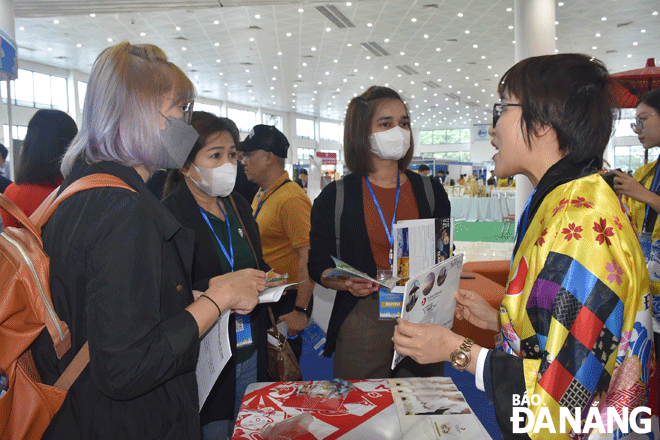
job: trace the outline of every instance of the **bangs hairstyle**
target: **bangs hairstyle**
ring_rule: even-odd
[[[402,102],[408,115],[408,109],[398,93],[394,90],[387,87],[372,86],[361,95],[352,99],[348,106],[344,124],[345,128],[344,137],[344,151],[346,166],[353,173],[360,176],[365,176],[374,171],[369,139],[373,118],[379,106],[388,99],[395,99]],[[414,141],[411,131],[410,148],[404,157],[398,160],[398,168],[402,171],[408,168],[414,154]]]
[[[191,126],[198,132],[199,136],[184,164],[183,168],[189,167],[194,161],[198,153],[206,144],[211,136],[226,131],[231,135],[235,146],[238,147],[240,140],[239,130],[233,120],[225,117],[219,117],[213,114],[202,111],[194,111],[192,115]],[[163,192],[163,198],[170,194],[184,178],[180,169],[171,169],[168,173]]]
[[[645,104],[654,109],[660,116],[660,88],[651,91],[644,94],[638,101],[637,106],[641,104]]]
[[[106,49],[98,56],[92,68],[85,97],[80,131],[65,154],[62,164],[62,175],[68,175],[79,156],[91,163],[108,160],[128,166],[142,165],[151,170],[157,167],[164,152],[161,146],[159,123],[159,112],[168,92],[173,92],[175,105],[183,100],[193,100],[195,93],[193,84],[179,68],[167,60],[165,53],[155,45],[148,44],[138,45],[123,42]]]
[[[60,170],[60,161],[67,148],[79,131],[73,118],[63,111],[42,109],[37,111],[28,123],[26,135],[20,152],[15,182],[19,184],[35,183],[40,184],[46,183],[52,186],[56,186],[62,177]]]
[[[522,110],[521,129],[525,134],[527,145],[531,148],[531,138],[545,127],[551,127],[556,133],[560,152],[572,162],[581,162],[594,157],[599,160],[598,166],[602,168],[602,156],[612,134],[615,116],[608,85],[609,79],[608,72],[601,61],[582,54],[558,54],[526,58],[519,62],[506,72],[499,82],[498,93],[503,100],[505,92],[518,99]]]

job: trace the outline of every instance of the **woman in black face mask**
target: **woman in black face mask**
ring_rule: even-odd
[[[44,439],[93,439],[200,438],[199,409],[195,371],[199,350],[199,339],[217,320],[221,311],[231,309],[247,314],[257,304],[257,291],[266,287],[263,279],[248,295],[229,284],[217,284],[197,293],[195,302],[190,275],[194,239],[153,196],[145,184],[150,173],[158,168],[181,166],[199,135],[189,125],[195,88],[180,69],[168,61],[162,50],[152,45],[134,45],[124,42],[107,49],[97,58],[89,79],[80,131],[65,154],[61,170],[65,178],[60,192],[84,176],[106,174],[124,187],[105,186],[76,193],[61,204],[43,229],[44,250],[50,258],[51,295],[55,311],[71,330],[71,349],[59,360],[48,332],[42,333],[33,345],[32,352],[42,381],[53,384],[85,343],[89,343],[89,363],[71,387],[64,402],[44,434]]]
[[[375,278],[378,270],[391,270],[392,231],[395,221],[409,219],[450,217],[450,206],[447,195],[438,180],[407,170],[413,155],[413,142],[408,111],[400,96],[390,88],[373,86],[349,103],[345,120],[344,144],[346,163],[351,173],[343,178],[340,184],[344,189],[343,211],[340,220],[339,231],[335,231],[335,206],[338,182],[329,183],[315,201],[311,215],[309,273],[315,281],[337,292],[329,325],[325,353],[326,357],[335,354],[333,376],[345,379],[356,379],[414,376],[442,376],[442,365],[421,366],[408,359],[401,363],[392,374],[390,367],[393,355],[392,335],[396,320],[379,320],[379,294],[376,286],[353,279],[341,281],[322,277],[334,267],[332,255]]]
[[[264,281],[269,267],[263,260],[259,232],[249,204],[235,189],[237,170],[236,147],[239,143],[239,131],[233,121],[205,112],[193,112],[191,125],[200,135],[181,168],[169,171],[163,203],[181,224],[195,232],[195,248],[193,256],[192,276],[193,288],[200,291],[206,290],[209,285],[237,283],[248,297],[253,293],[255,283]],[[230,435],[247,385],[259,381],[268,381],[266,331],[270,326],[266,306],[259,305],[248,315],[231,314],[229,325],[232,356],[213,386],[200,414],[205,439],[225,439]],[[237,340],[242,333],[236,331],[237,327],[249,328],[249,344],[242,338],[239,344]]]

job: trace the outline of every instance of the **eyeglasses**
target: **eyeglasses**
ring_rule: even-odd
[[[517,104],[511,103],[507,104],[501,103],[496,103],[493,107],[493,127],[495,127],[497,123],[497,122],[502,114],[504,107],[515,106],[521,106],[521,104]]]
[[[644,126],[644,121],[650,116],[655,115],[655,113],[651,113],[646,115],[643,117],[636,118],[635,122],[631,123],[630,125],[633,130],[643,130]]]
[[[185,101],[182,106],[183,116],[183,120],[188,124],[192,123],[191,122],[192,116],[193,111],[194,101],[190,100],[191,101]]]
[[[241,163],[246,163],[250,161],[250,158],[260,151],[267,153],[263,150],[255,150],[253,151],[247,152],[243,152],[242,154],[243,156],[241,160]]]

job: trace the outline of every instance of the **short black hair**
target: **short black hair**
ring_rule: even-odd
[[[6,160],[8,154],[8,150],[1,142],[0,144],[0,158],[1,156],[2,160]]]
[[[298,175],[308,175],[308,173],[306,169],[305,168],[301,168],[298,172]]]
[[[67,148],[78,132],[76,124],[72,117],[60,110],[41,109],[37,111],[28,123],[26,135],[21,149],[15,183],[19,184],[34,183],[47,183],[53,186],[57,185],[62,176],[60,169],[60,162]]]
[[[501,79],[498,86],[498,92],[501,97],[506,93],[518,99],[522,109],[521,128],[526,137],[528,148],[531,144],[531,137],[544,127],[550,127],[555,131],[560,152],[570,161],[576,163],[592,158],[599,159],[598,168],[602,167],[602,156],[611,136],[615,118],[610,91],[608,71],[601,61],[584,54],[568,53],[531,57],[520,61],[506,72]]]
[[[430,171],[430,169],[427,165],[423,164],[421,164],[418,169],[419,172],[426,171]]]

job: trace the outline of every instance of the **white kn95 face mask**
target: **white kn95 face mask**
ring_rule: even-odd
[[[394,160],[399,160],[405,156],[410,147],[410,142],[411,132],[398,126],[386,131],[373,133],[368,137],[371,145],[371,152],[381,159]]]

